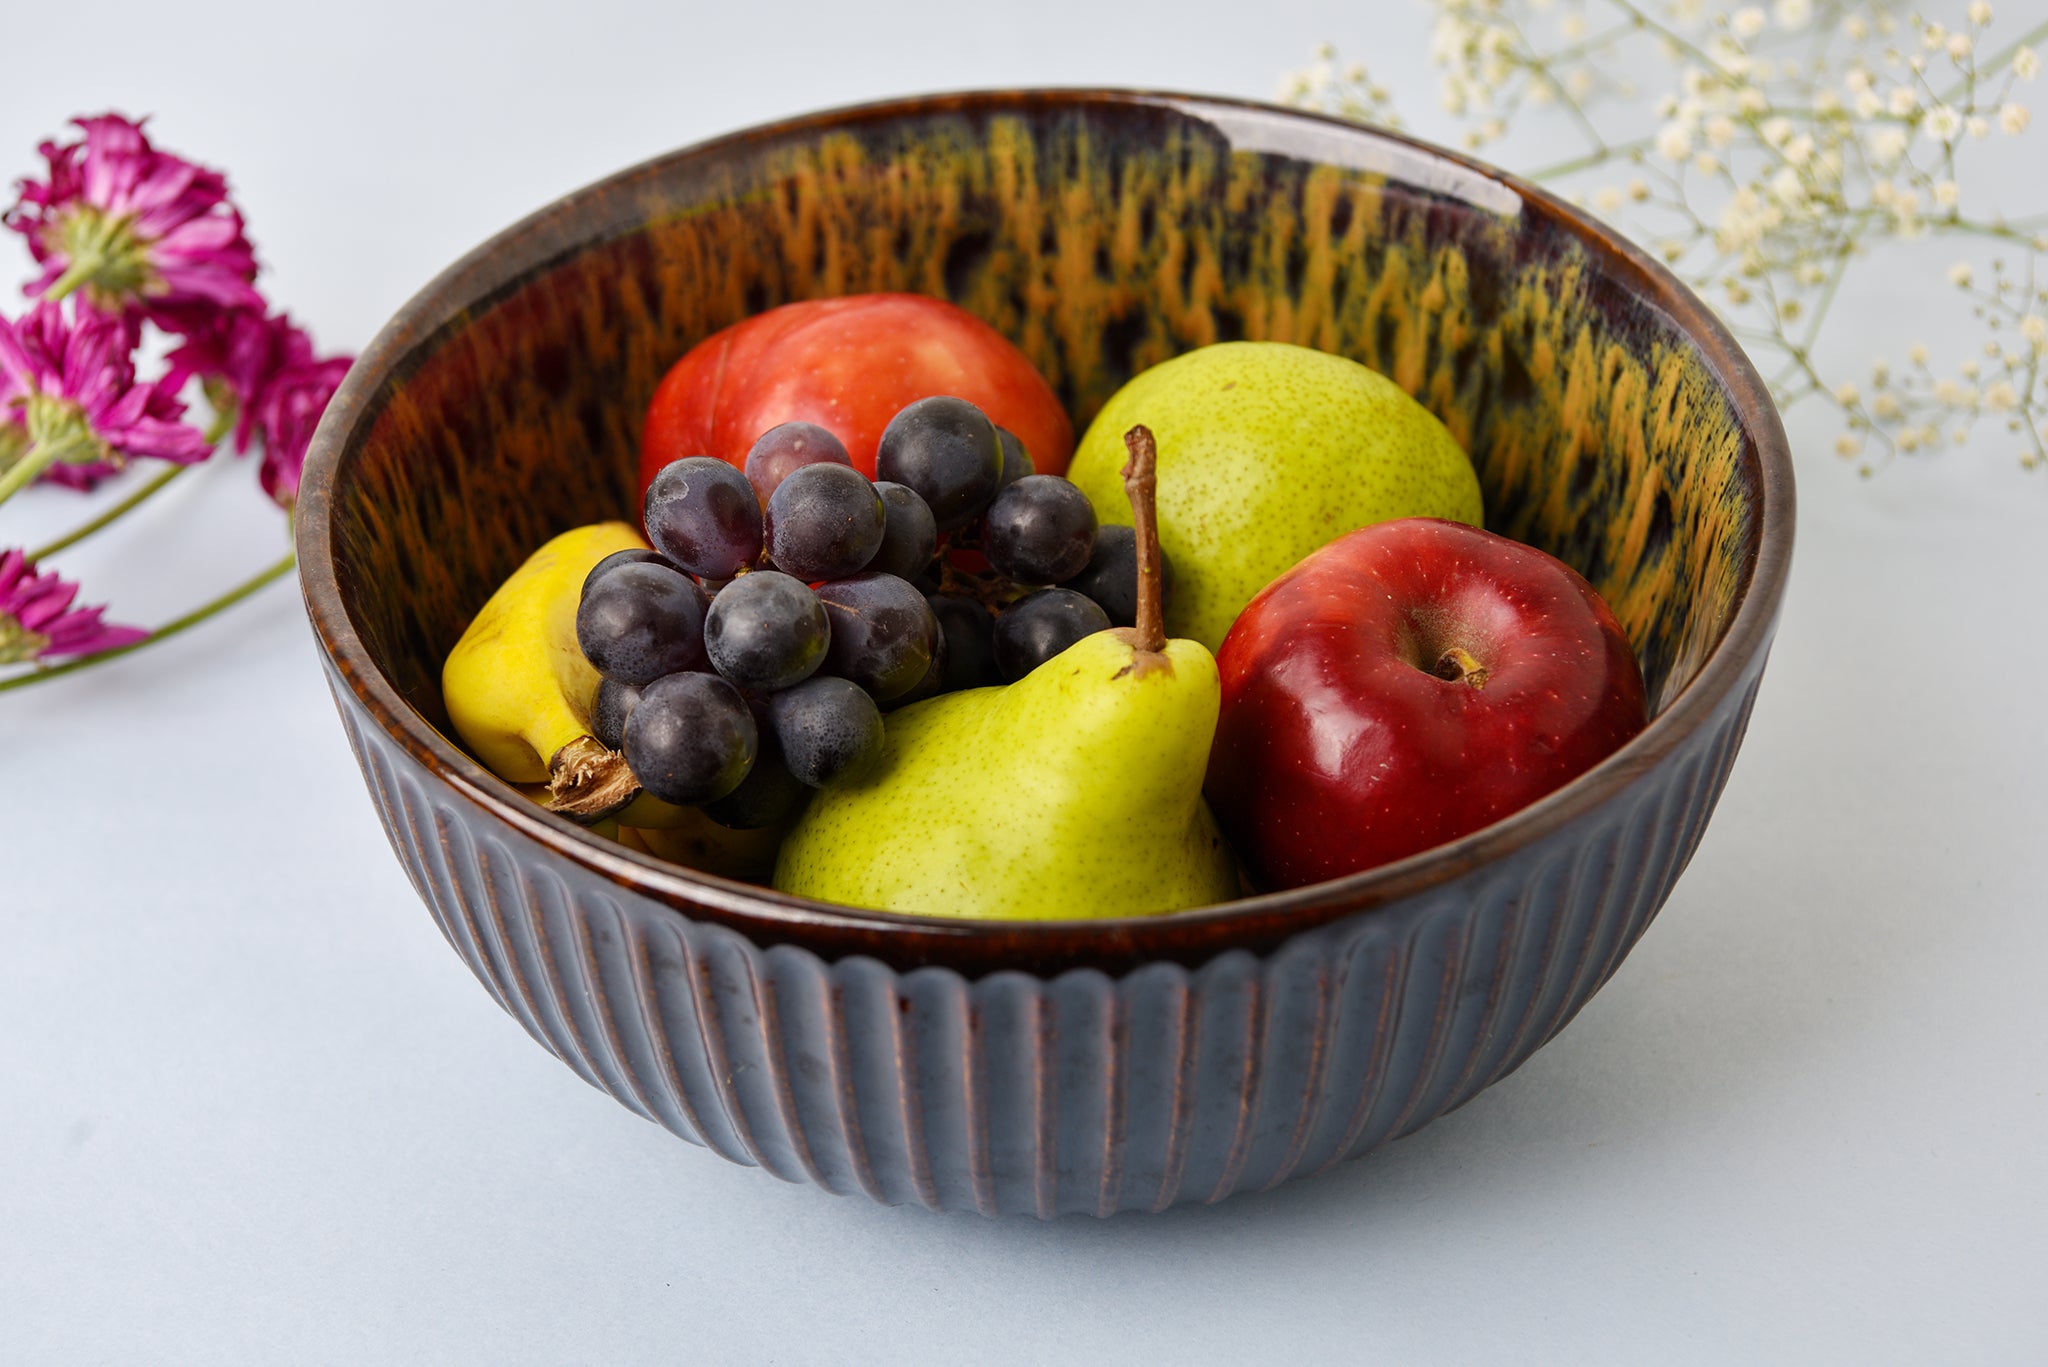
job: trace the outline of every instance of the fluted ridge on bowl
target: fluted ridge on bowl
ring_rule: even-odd
[[[1507,1074],[1566,1025],[1641,935],[1694,851],[1727,777],[1755,696],[1756,675],[1666,764],[1522,862],[1480,868],[1416,901],[1308,928],[1264,955],[1233,949],[1195,966],[1155,961],[1116,977],[1088,967],[1044,977],[1007,969],[975,978],[935,965],[898,970],[861,954],[830,961],[795,944],[758,944],[728,927],[691,918],[568,862],[431,782],[421,762],[372,724],[330,666],[336,701],[390,841],[445,936],[502,1008],[587,1081],[638,1114],[729,1159],[843,1194],[991,1215],[1148,1210],[1265,1187],[1366,1152],[1421,1127]]]

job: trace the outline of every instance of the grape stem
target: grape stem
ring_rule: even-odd
[[[1156,516],[1157,450],[1154,435],[1141,423],[1127,430],[1124,439],[1130,458],[1121,473],[1132,509],[1136,536],[1137,586],[1134,644],[1138,650],[1157,653],[1166,647],[1161,588],[1161,553]]]
[[[940,583],[936,593],[974,599],[993,612],[999,612],[1023,595],[1020,591],[996,575],[971,573],[959,569],[942,556],[940,560]]]

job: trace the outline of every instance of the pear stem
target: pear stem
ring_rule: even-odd
[[[1157,449],[1153,433],[1141,423],[1130,428],[1123,437],[1131,458],[1121,472],[1133,513],[1137,562],[1137,606],[1135,620],[1136,649],[1157,653],[1166,645],[1161,588],[1161,554],[1156,515],[1157,475]]]

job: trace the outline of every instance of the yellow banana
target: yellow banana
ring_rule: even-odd
[[[442,674],[444,704],[456,731],[473,756],[535,801],[618,839],[629,847],[724,876],[766,881],[783,828],[755,831],[727,830],[694,808],[676,807],[639,790],[622,758],[589,735],[589,721],[600,677],[587,662],[576,639],[575,620],[584,580],[597,563],[612,552],[646,545],[635,529],[623,522],[607,522],[564,532],[541,547],[495,591],[450,653]]]
[[[647,544],[626,522],[607,522],[566,531],[540,547],[491,596],[446,659],[442,676],[443,700],[453,726],[471,753],[501,778],[516,784],[547,783],[553,808],[579,820],[592,821],[612,815],[638,791],[623,760],[589,735],[589,718],[600,679],[577,645],[575,620],[585,577],[605,555]]]
[[[622,824],[619,836],[620,844],[702,871],[745,881],[766,883],[772,874],[776,856],[786,824],[759,830],[735,830],[720,826],[696,808],[669,808],[679,819],[659,829],[644,829]]]

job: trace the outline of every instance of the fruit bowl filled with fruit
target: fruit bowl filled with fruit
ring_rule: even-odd
[[[359,363],[317,437],[298,516],[306,595],[345,726],[394,847],[443,931],[506,1011],[590,1082],[691,1142],[829,1190],[992,1214],[1149,1209],[1275,1184],[1408,1134],[1516,1067],[1604,983],[1672,889],[1720,794],[1760,679],[1789,560],[1793,493],[1782,433],[1757,376],[1702,305],[1651,262],[1541,192],[1459,157],[1311,115],[1201,98],[1104,92],[1010,92],[899,102],[777,124],[672,154],[567,198],[481,247],[410,303]]]

